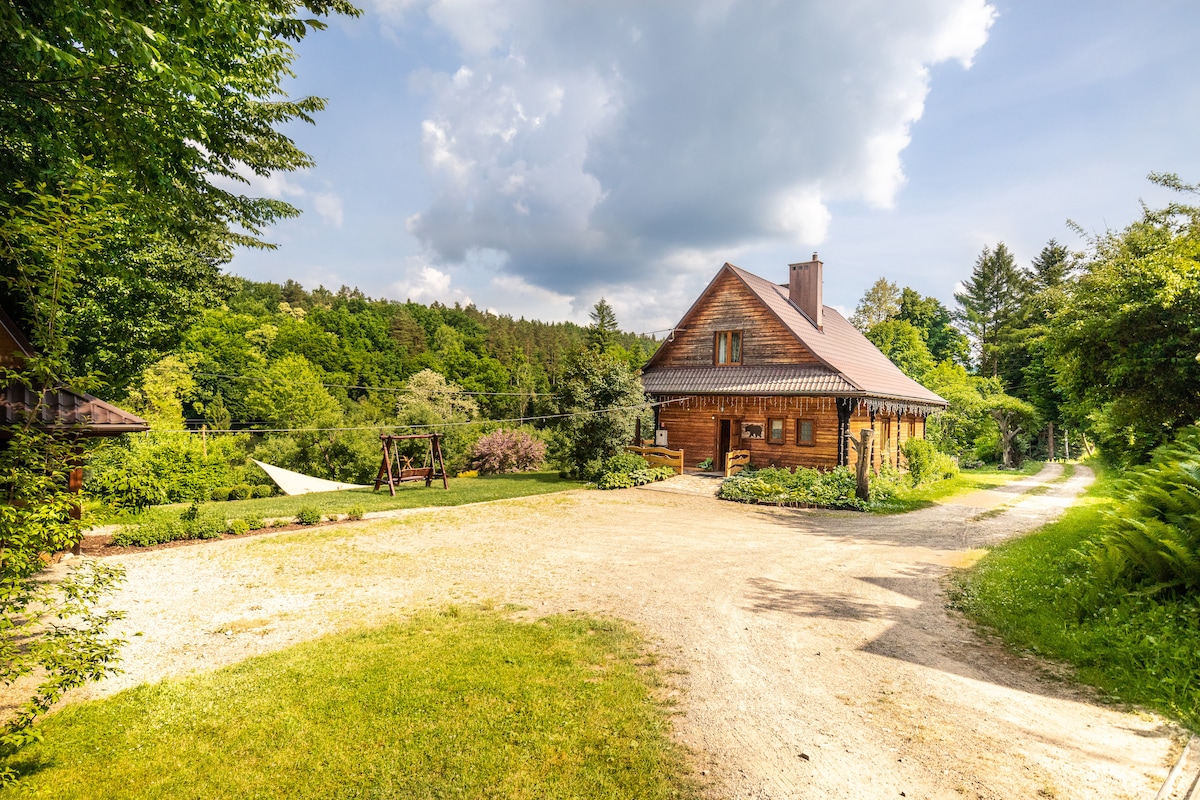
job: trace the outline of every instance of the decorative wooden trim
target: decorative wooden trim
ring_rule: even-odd
[[[645,459],[650,467],[665,466],[673,469],[681,476],[684,472],[684,450],[677,451],[662,447],[650,446],[646,447],[628,446],[624,450],[638,455]]]
[[[727,453],[725,458],[724,473],[725,477],[730,477],[742,471],[750,462],[751,454],[749,450],[732,450]]]

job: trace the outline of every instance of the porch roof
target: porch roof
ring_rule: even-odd
[[[780,366],[740,366],[657,368],[641,376],[646,393],[653,394],[765,394],[854,396],[863,393],[833,370],[821,367],[784,365]]]

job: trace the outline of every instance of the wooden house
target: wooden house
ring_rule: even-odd
[[[718,469],[730,450],[749,450],[754,465],[825,467],[855,464],[856,456],[848,438],[869,427],[876,431],[871,466],[903,466],[899,449],[907,439],[924,436],[927,415],[945,408],[947,401],[905,375],[835,309],[822,304],[823,265],[814,252],[812,261],[789,265],[789,282],[777,285],[726,262],[643,369],[642,381],[647,394],[662,405],[656,408],[657,443],[683,451],[690,466],[711,457]]]

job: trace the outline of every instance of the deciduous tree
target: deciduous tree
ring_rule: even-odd
[[[1159,210],[1145,209],[1142,218],[1120,231],[1110,231],[1093,239],[1081,265],[1081,275],[1054,320],[1053,344],[1058,380],[1067,396],[1069,411],[1093,431],[1107,457],[1120,462],[1141,462],[1153,448],[1169,440],[1173,432],[1200,419],[1200,267],[1200,208],[1176,203]],[[1200,194],[1200,186],[1186,185],[1173,175],[1151,175],[1155,182],[1188,194]]]
[[[881,277],[863,295],[850,319],[851,323],[861,331],[866,331],[875,325],[896,316],[900,309],[900,290],[896,284]]]

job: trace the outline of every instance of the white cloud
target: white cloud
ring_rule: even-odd
[[[460,61],[452,70],[420,72],[410,84],[428,100],[421,141],[433,199],[406,223],[439,270],[466,263],[472,253],[488,250],[505,255],[500,270],[580,303],[605,286],[662,287],[662,266],[684,262],[691,279],[712,272],[728,255],[698,266],[677,253],[725,253],[788,243],[802,253],[825,240],[837,202],[892,208],[905,182],[902,155],[930,90],[930,66],[952,60],[967,68],[986,39],[997,12],[982,0],[945,0],[761,3],[756,0],[705,0],[584,4],[512,0],[428,0],[423,3],[376,0],[407,27],[446,38],[457,47]]]
[[[312,195],[314,209],[325,222],[337,228],[341,228],[344,220],[343,202],[340,196],[331,192],[319,192]]]
[[[443,271],[419,259],[411,259],[404,270],[404,277],[390,286],[387,293],[391,296],[419,302],[429,303],[435,301],[447,304],[459,303],[466,305],[471,303],[470,297],[462,290],[452,287],[452,277],[449,271]]]

